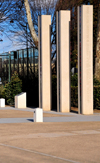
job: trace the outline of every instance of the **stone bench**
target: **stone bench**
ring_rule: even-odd
[[[6,99],[2,98],[0,100],[0,107],[5,107],[5,100]]]
[[[15,108],[26,108],[26,92],[23,92],[15,96]]]
[[[43,122],[43,109],[41,108],[37,108],[35,109],[34,110],[34,116],[33,119],[34,117],[34,122]]]

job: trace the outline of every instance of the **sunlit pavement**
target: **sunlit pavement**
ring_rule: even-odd
[[[23,163],[21,162],[28,163],[35,163],[39,162],[44,163],[98,163],[100,162],[100,113],[96,113],[92,115],[87,116],[85,115],[81,115],[73,113],[63,113],[49,112],[45,112],[44,123],[34,123],[33,114],[34,110],[29,108],[25,109],[17,109],[10,107],[5,108],[0,108],[0,111],[5,110],[11,113],[11,109],[13,112],[12,116],[16,111],[18,118],[4,118],[4,115],[0,117],[0,163]],[[22,115],[25,111],[25,118],[19,118],[18,114]],[[26,117],[27,115],[31,114],[31,117]],[[7,117],[6,112],[4,112],[6,117]],[[48,113],[50,116],[45,115]]]
[[[50,117],[45,117],[43,118],[43,122],[83,122],[100,121],[100,113],[95,113],[92,115],[84,115],[73,113],[69,112],[71,113],[63,113],[53,112],[55,111],[48,112],[44,111],[44,113],[47,113],[51,115],[51,117],[49,116]],[[22,117],[15,118],[11,117],[13,118],[1,118],[0,116],[0,123],[23,123],[30,122],[34,122],[34,118],[30,117],[20,118]],[[5,108],[0,108],[0,110],[15,110],[19,111],[19,115],[21,110],[22,111],[34,112],[34,109],[32,108],[21,109],[17,109],[12,107],[7,107]],[[52,118],[52,114],[59,115],[59,117],[53,116]],[[61,116],[60,118],[60,115],[66,115],[63,117]]]

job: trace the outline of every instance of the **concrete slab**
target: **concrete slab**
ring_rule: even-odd
[[[76,116],[70,117],[72,116],[68,117],[45,117],[43,118],[43,122],[100,122],[100,115],[90,116],[85,116],[79,115],[81,116]],[[31,117],[27,117],[25,118],[0,118],[0,123],[20,123],[33,122],[33,118]]]
[[[98,114],[95,113],[94,115],[84,115],[73,113],[65,113],[50,111],[45,111],[44,110],[43,115],[44,113],[43,122],[100,122],[100,113],[96,113]],[[0,118],[0,123],[22,123],[33,122],[33,117],[27,117],[25,114],[25,117],[7,118]],[[17,109],[12,107],[9,107],[5,108],[0,108],[0,110],[11,110],[12,108],[12,111],[16,110],[17,112],[18,110],[19,112],[19,109]],[[26,111],[30,112],[34,112],[34,110],[30,108],[26,108],[28,109],[21,109],[20,111],[23,111],[26,112]],[[29,113],[28,115],[30,115]]]
[[[31,163],[35,163],[39,162],[44,163],[66,163],[92,163],[96,163],[100,162],[100,130],[100,122],[66,122],[64,123],[26,123],[4,124],[0,124],[0,136],[0,161],[6,163],[23,163],[21,162],[27,163],[27,162]]]

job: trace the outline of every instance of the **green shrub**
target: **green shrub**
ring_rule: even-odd
[[[98,86],[94,86],[93,89],[93,101],[94,107],[92,108],[96,109],[100,108],[100,85]],[[71,87],[71,106],[76,107],[78,107],[78,87]]]
[[[94,94],[94,109],[100,108],[100,85],[98,86],[94,86],[93,92]]]
[[[71,74],[71,106],[76,107],[78,107],[78,85],[77,87],[78,83],[78,74],[74,74],[73,77]],[[93,91],[93,95],[94,105],[94,109],[99,108],[100,108],[100,82],[95,78],[93,78],[93,84],[94,82]],[[57,99],[57,78],[56,76],[52,76],[52,103],[54,107],[56,107]]]
[[[78,73],[75,73],[73,76],[71,72],[71,86],[78,86]],[[94,77],[93,78],[93,85],[96,86],[100,85],[100,81],[98,80]]]
[[[57,106],[57,76],[56,75],[52,75],[52,109],[55,109]]]
[[[14,105],[14,99],[15,95],[16,95],[22,92],[22,82],[19,78],[17,72],[14,72],[13,76],[11,78],[11,82],[6,84],[4,89],[2,93],[2,97],[5,98],[7,104],[12,105]]]
[[[72,73],[71,76],[71,86],[78,86],[78,73],[75,73],[72,77]]]
[[[2,98],[2,93],[4,89],[4,86],[2,85],[0,85],[0,98]]]
[[[93,85],[95,86],[100,85],[100,81],[98,80],[94,77],[93,80]]]
[[[76,86],[72,86],[71,89],[71,106],[76,107],[78,107],[78,87]]]

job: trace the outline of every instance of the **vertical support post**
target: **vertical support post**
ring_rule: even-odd
[[[28,24],[26,22],[26,43],[27,55],[27,80],[29,76],[29,60],[28,47],[28,34],[27,29],[28,25],[27,27]]]
[[[35,48],[33,48],[33,62],[34,74],[35,76]]]
[[[14,58],[14,72],[15,70],[15,56]]]
[[[39,83],[39,108],[42,108],[42,73],[41,69],[42,71],[41,66],[41,56],[42,58],[41,53],[41,16],[38,16],[38,40],[39,38],[38,49],[39,53],[38,58],[38,69]],[[33,59],[34,61],[34,56]],[[34,53],[34,52],[33,51],[33,53]]]
[[[43,16],[39,16],[38,20],[39,38],[39,107],[42,107],[44,111],[45,110],[49,110],[47,111],[51,110],[51,53],[50,48],[51,50],[50,45],[51,43],[50,39],[51,40],[50,32],[51,26],[50,28],[51,22],[51,16],[49,15],[41,15]]]
[[[9,59],[7,57],[7,61],[5,67],[5,72],[7,73],[4,73],[4,81],[5,79],[8,80],[8,72],[9,74],[8,70],[9,72],[8,67],[8,61]]]
[[[56,16],[57,22],[57,54],[57,111],[65,112],[69,112],[70,110],[70,11],[65,11],[63,10],[58,13],[58,11]]]
[[[11,64],[10,66],[11,62],[11,55],[9,51],[9,81],[10,83],[11,73]]]
[[[29,65],[28,64],[29,64],[28,60],[29,61],[28,51],[28,47],[27,49],[27,80],[29,76]]]
[[[56,44],[57,44],[56,49],[57,55],[56,53],[57,57],[56,55],[57,61],[57,112],[60,112],[60,57],[59,52],[60,54],[59,43],[59,13],[57,10],[56,15]]]
[[[24,75],[24,50],[22,50],[22,54],[23,62],[23,77]]]
[[[78,66],[81,66],[77,69],[79,69],[78,74],[78,81],[79,91],[78,89],[79,96],[78,94],[79,99],[77,100],[79,100],[78,105],[79,103],[79,113],[86,114],[93,114],[93,6],[91,5],[82,5],[81,7],[81,11],[80,13],[79,10],[80,10],[78,7],[78,23],[79,24],[81,24],[81,27],[78,26],[78,30],[80,31],[81,29],[81,36],[78,32]],[[81,16],[80,18],[80,14],[81,13]],[[81,22],[80,21],[81,18]],[[80,40],[81,38],[81,42]],[[81,67],[81,70],[80,68]]]
[[[77,23],[77,31],[78,45],[78,113],[81,114],[82,113],[81,108],[81,15],[80,17],[81,11],[81,7],[78,6],[77,11],[77,16],[78,20]]]
[[[0,78],[2,78],[2,57],[0,57]],[[1,81],[0,80],[0,82],[1,82]]]
[[[18,52],[18,76],[19,74],[19,50]]]

